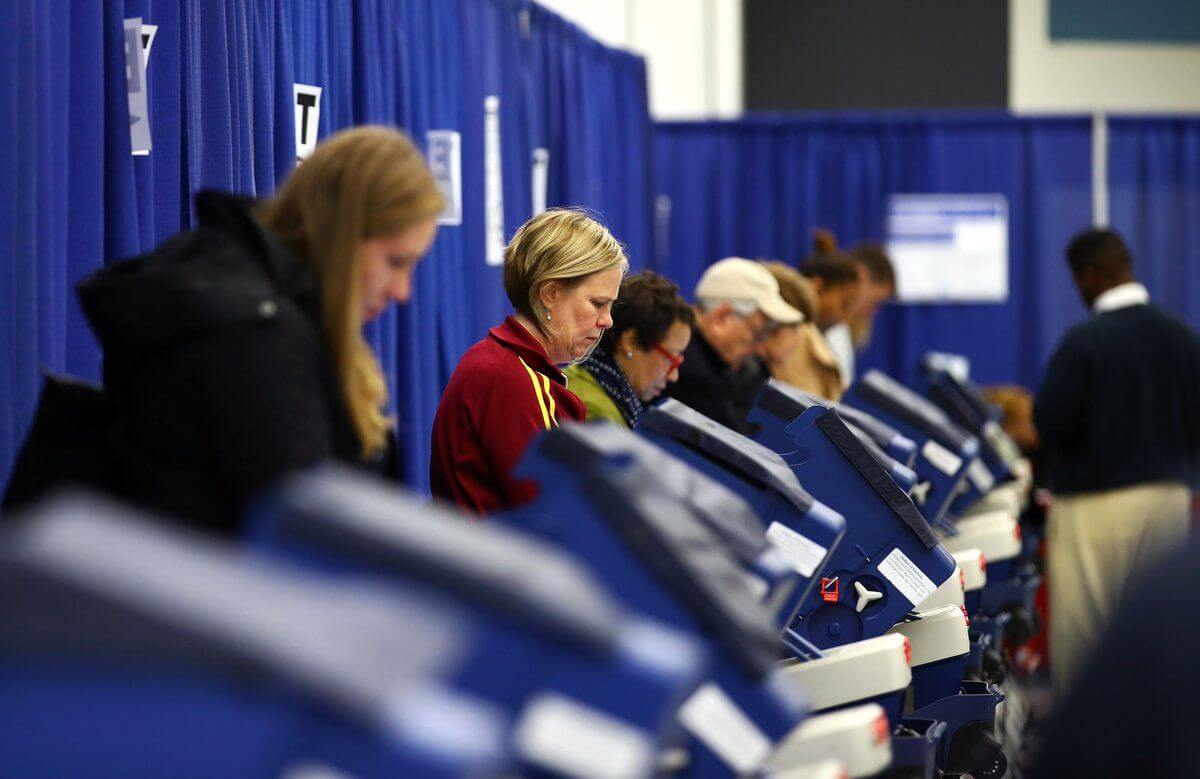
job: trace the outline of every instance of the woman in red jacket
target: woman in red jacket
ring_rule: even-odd
[[[561,367],[584,359],[594,349],[605,329],[612,325],[611,310],[628,264],[622,246],[603,226],[579,211],[555,208],[535,216],[517,231],[504,253],[504,284],[515,312],[463,355],[442,397],[433,426],[430,477],[432,494],[479,515],[524,504],[537,495],[534,483],[513,478],[512,473],[533,436],[564,421],[584,421],[586,412],[581,401],[569,390]]]

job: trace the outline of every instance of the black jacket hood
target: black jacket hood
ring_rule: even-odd
[[[195,197],[198,228],[175,236],[147,254],[109,266],[81,282],[77,288],[83,310],[99,340],[109,364],[135,362],[152,353],[216,329],[273,319],[286,298],[312,316],[314,285],[309,270],[254,218],[251,199],[206,190]]]

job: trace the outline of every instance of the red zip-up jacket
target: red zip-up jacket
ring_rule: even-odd
[[[562,421],[583,421],[587,413],[581,400],[568,390],[566,376],[551,362],[544,348],[512,315],[462,356],[441,398],[433,426],[431,447],[430,484],[432,495],[479,515],[526,504],[537,496],[537,486],[533,481],[513,479],[512,473],[532,438],[538,433],[555,427]]]

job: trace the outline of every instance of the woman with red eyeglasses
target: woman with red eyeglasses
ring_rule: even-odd
[[[677,285],[652,271],[644,271],[624,278],[612,313],[613,324],[605,333],[598,348],[584,361],[567,369],[568,387],[584,402],[589,420],[603,418],[631,428],[637,425],[644,405],[659,395],[669,383],[675,382],[695,324],[695,315],[690,305],[679,295]]]

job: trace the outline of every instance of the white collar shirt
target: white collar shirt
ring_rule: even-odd
[[[1135,282],[1129,282],[1109,289],[1097,297],[1092,306],[1093,313],[1098,314],[1112,311],[1132,306],[1149,304],[1150,298],[1148,291],[1142,284]]]

